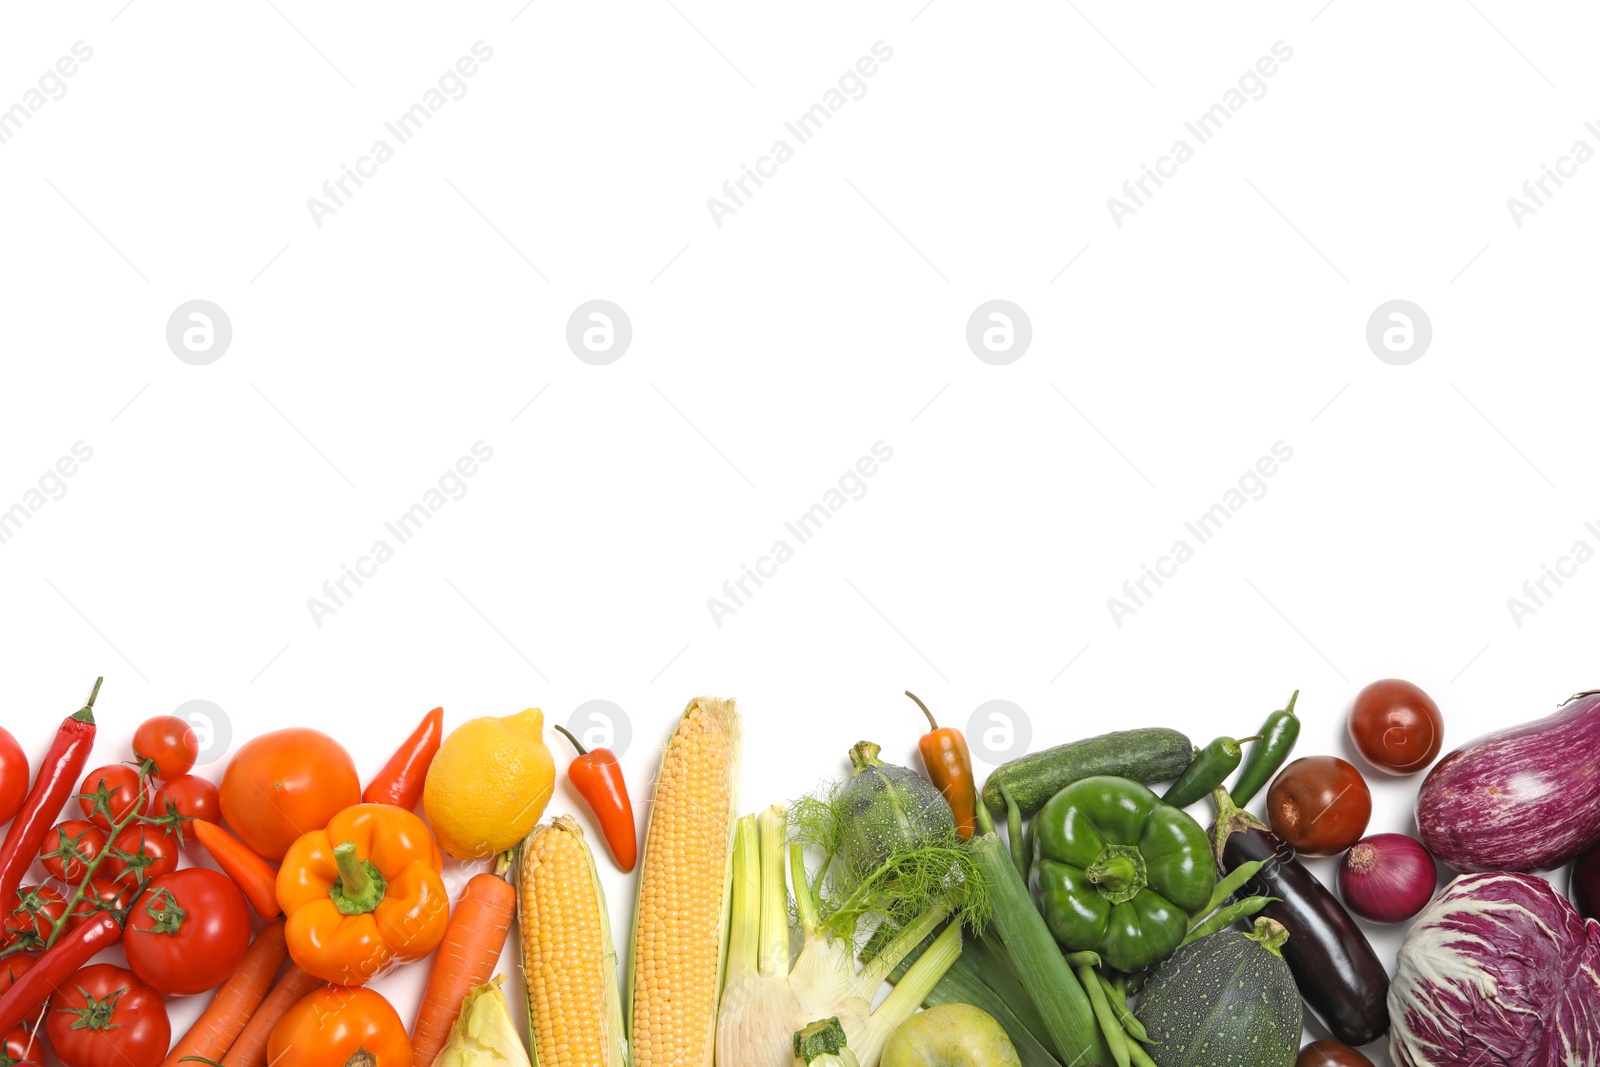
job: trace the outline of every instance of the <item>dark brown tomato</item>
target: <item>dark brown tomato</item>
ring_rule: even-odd
[[[1267,810],[1273,833],[1294,847],[1299,854],[1310,857],[1323,857],[1339,854],[1354,845],[1363,835],[1370,819],[1372,807],[1370,790],[1359,771],[1349,762],[1334,756],[1312,756],[1295,760],[1285,767],[1272,784],[1268,792]]]

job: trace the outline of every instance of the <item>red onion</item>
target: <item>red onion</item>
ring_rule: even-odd
[[[1369,921],[1386,924],[1403,922],[1416,916],[1432,899],[1437,883],[1437,869],[1431,854],[1416,840],[1401,834],[1379,834],[1363,838],[1347,852],[1338,868],[1337,882],[1341,897],[1352,912]]]

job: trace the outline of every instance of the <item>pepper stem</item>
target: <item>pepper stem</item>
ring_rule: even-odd
[[[914,694],[909,691],[905,691],[905,695],[915,702],[923,712],[927,718],[930,724],[930,728],[936,732],[939,728],[934,717],[923,701]]]
[[[1292,715],[1295,714],[1295,706],[1298,696],[1299,691],[1295,690],[1292,695],[1284,710],[1287,713]]]
[[[1127,856],[1115,855],[1103,859],[1084,871],[1089,881],[1114,893],[1127,889],[1133,882],[1137,873],[1133,863]]]
[[[371,862],[358,858],[353,840],[335,846],[333,852],[339,875],[330,888],[330,895],[341,914],[354,915],[369,913],[382,901],[387,881]]]
[[[566,729],[559,725],[553,724],[553,728],[567,738],[574,748],[579,756],[588,755],[585,747]]]
[[[99,691],[104,680],[102,675],[96,679],[85,705],[71,717],[74,721],[94,723],[93,707]]]

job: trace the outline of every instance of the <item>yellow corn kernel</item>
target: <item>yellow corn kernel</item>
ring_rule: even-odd
[[[634,1067],[710,1067],[713,1061],[716,1013],[722,982],[726,943],[739,753],[739,721],[732,701],[702,697],[690,703],[665,748],[657,776],[645,844],[634,935],[630,1050]]]
[[[534,1063],[539,1067],[624,1067],[623,1026],[616,957],[605,901],[592,856],[579,825],[571,818],[563,815],[548,824],[536,826],[521,846],[518,874],[519,921]]]

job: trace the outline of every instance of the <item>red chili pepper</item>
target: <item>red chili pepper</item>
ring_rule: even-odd
[[[97,953],[121,940],[122,928],[113,916],[104,912],[69,932],[40,956],[37,963],[21,974],[0,999],[0,1033],[5,1033],[29,1017],[42,1001],[56,991],[59,986]]]
[[[554,728],[569,740],[579,755],[568,766],[568,777],[588,805],[599,824],[615,863],[626,874],[634,869],[637,859],[637,843],[635,819],[625,780],[616,756],[607,747],[587,751],[570,732],[558,725]]]
[[[976,787],[969,748],[963,734],[955,728],[940,728],[924,702],[907,690],[906,695],[918,705],[927,717],[932,729],[919,739],[919,749],[930,779],[949,803],[956,820],[958,832],[964,840],[973,836],[976,814]]]
[[[428,769],[442,742],[443,707],[436,707],[427,714],[409,737],[391,757],[368,785],[362,795],[363,802],[395,805],[412,811],[421,799]]]
[[[0,900],[10,899],[67,801],[75,792],[93,745],[96,729],[92,708],[104,678],[98,678],[84,707],[63,721],[28,795],[0,847]]]

